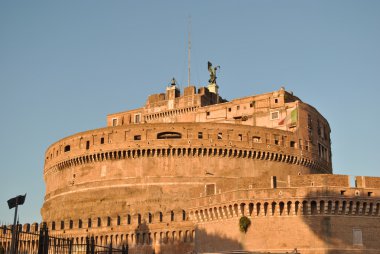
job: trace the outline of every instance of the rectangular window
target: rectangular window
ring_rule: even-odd
[[[86,141],[86,149],[88,150],[90,147],[90,141]]]
[[[141,140],[141,135],[135,135],[134,138],[134,140]]]
[[[279,135],[275,135],[277,134],[273,135],[274,140],[274,144],[277,145],[279,145]]]
[[[294,148],[295,146],[295,141],[290,141],[290,147]]]
[[[275,112],[271,112],[270,115],[270,119],[273,120],[279,119],[279,111],[273,111]]]
[[[238,140],[241,141],[243,140],[243,135],[242,134],[238,134]]]
[[[362,233],[361,229],[355,229],[354,227],[353,232],[353,245],[363,245]]]
[[[217,136],[220,141],[222,138],[222,133],[218,133],[218,136]]]
[[[260,139],[262,139],[258,136],[253,136],[255,137],[252,137],[253,142],[256,143],[260,143]]]
[[[202,132],[198,132],[198,139],[203,139],[203,133]]]
[[[209,110],[208,112],[207,110],[206,115],[209,116],[210,114]]]
[[[64,228],[64,221],[61,221],[61,230],[65,229]]]
[[[134,117],[134,123],[136,124],[140,123],[141,118],[141,114],[135,114]]]
[[[213,195],[215,195],[215,184],[206,184],[205,186],[206,196]]]
[[[118,120],[117,118],[113,118],[112,121],[112,126],[117,126]]]
[[[253,108],[255,104],[255,102],[251,102],[250,104],[250,108]]]
[[[100,144],[104,144],[104,138],[103,136],[100,140]]]

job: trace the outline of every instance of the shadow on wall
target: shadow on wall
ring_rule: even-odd
[[[227,237],[228,236],[222,233],[212,234],[211,234],[202,229],[196,227],[195,232],[195,244],[194,248],[197,253],[208,252],[232,251],[235,250],[242,250],[243,248],[242,244],[239,242]]]
[[[194,246],[193,241],[193,236],[189,230],[182,231],[177,229],[177,230],[169,227],[165,230],[160,229],[159,232],[155,232],[154,228],[150,228],[146,221],[144,221],[137,226],[131,239],[132,244],[129,247],[129,254],[166,254],[193,253]]]
[[[305,224],[314,234],[320,241],[326,251],[323,253],[330,254],[353,253],[367,253],[380,254],[380,245],[378,239],[374,236],[379,234],[380,230],[380,200],[370,197],[367,190],[359,188],[346,188],[342,187],[340,191],[327,191],[320,196],[310,192],[303,201],[300,200],[298,213],[301,215]]]
[[[129,248],[129,253],[132,254],[150,254],[155,253],[154,247],[154,241],[150,232],[148,224],[144,221],[142,223],[137,226],[134,232],[134,236],[131,236],[135,238],[134,240],[132,237],[132,244]]]

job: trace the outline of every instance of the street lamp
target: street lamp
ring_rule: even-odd
[[[15,208],[14,221],[12,228],[12,232],[11,249],[11,254],[17,253],[16,252],[16,245],[17,243],[15,242],[16,238],[16,222],[18,207],[18,205],[23,205],[25,201],[26,195],[26,194],[24,195],[19,195],[15,197],[10,199],[7,201],[9,209]]]

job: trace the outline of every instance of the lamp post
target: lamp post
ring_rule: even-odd
[[[18,205],[23,205],[25,201],[26,195],[26,194],[24,195],[19,195],[15,197],[10,199],[7,201],[9,208],[10,209],[15,208],[14,221],[12,228],[12,232],[11,249],[11,254],[15,254],[16,252],[16,231],[17,227],[16,222],[18,207]]]

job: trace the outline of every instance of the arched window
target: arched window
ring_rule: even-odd
[[[181,133],[175,132],[162,132],[157,134],[157,139],[180,139],[182,137]]]

